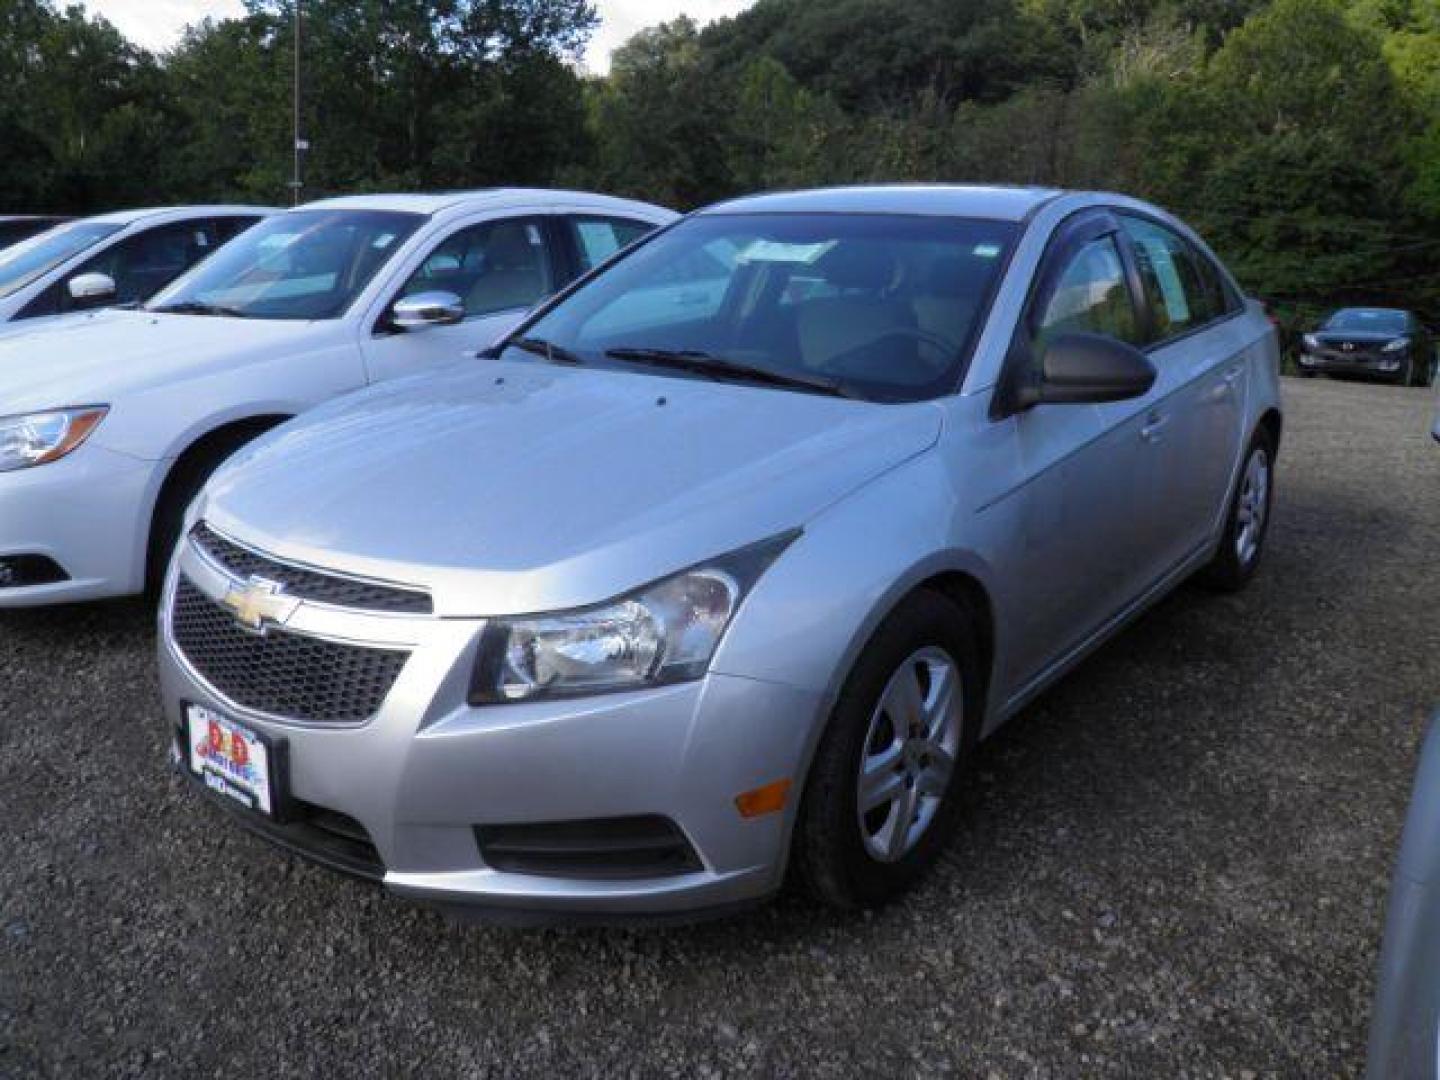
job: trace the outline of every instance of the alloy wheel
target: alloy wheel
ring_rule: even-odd
[[[1269,506],[1270,474],[1269,454],[1263,445],[1256,445],[1247,462],[1242,484],[1236,522],[1235,550],[1241,565],[1248,565],[1258,554]]]
[[[959,666],[944,649],[932,646],[915,651],[891,676],[871,716],[857,776],[856,809],[865,849],[877,862],[897,862],[912,850],[934,821],[949,788],[960,746],[964,703]]]

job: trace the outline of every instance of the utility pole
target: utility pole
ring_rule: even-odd
[[[301,122],[302,81],[301,77],[302,51],[302,0],[294,0],[293,58],[294,62],[293,93],[293,175],[289,185],[292,191],[292,205],[298,205],[303,184],[302,176],[303,156],[309,149],[309,142],[302,137]]]

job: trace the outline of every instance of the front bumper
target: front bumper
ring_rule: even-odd
[[[1354,353],[1356,354],[1302,352],[1298,358],[1302,370],[1340,374],[1363,375],[1377,378],[1394,379],[1400,378],[1404,370],[1406,354]]]
[[[140,591],[148,536],[148,511],[157,465],[88,444],[67,457],[46,465],[0,474],[0,561],[14,556],[48,558],[63,571],[63,579],[42,584],[0,587],[0,609],[97,599]]]
[[[411,654],[377,713],[363,724],[303,725],[259,713],[221,695],[192,667],[175,643],[170,623],[177,575],[201,579],[211,572],[187,542],[171,574],[161,618],[160,673],[167,719],[178,730],[186,702],[213,708],[286,745],[289,795],[297,802],[362,825],[378,857],[377,878],[398,895],[442,905],[546,917],[664,917],[735,906],[765,897],[780,887],[803,762],[823,704],[819,695],[777,683],[713,674],[695,683],[585,699],[472,707],[465,700],[483,621],[371,614],[306,603],[294,611],[285,632],[406,648]],[[692,848],[696,862],[682,871],[649,877],[569,876],[502,871],[486,863],[476,828],[619,819],[658,817],[671,821]],[[784,812],[746,819],[736,808],[736,795],[787,777],[797,780]],[[262,835],[310,855],[303,842],[287,844],[285,834],[261,828]]]

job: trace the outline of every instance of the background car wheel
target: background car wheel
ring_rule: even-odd
[[[973,620],[961,605],[927,589],[911,595],[880,625],[849,675],[812,762],[796,826],[793,867],[806,888],[821,901],[844,910],[875,906],[905,891],[929,867],[955,828],[960,780],[980,733],[984,678]]]
[[[1198,575],[1198,580],[1206,586],[1219,591],[1237,591],[1248,583],[1259,563],[1270,521],[1274,482],[1273,472],[1275,456],[1274,439],[1264,430],[1256,434],[1249,447],[1232,500],[1220,546],[1214,558]]]

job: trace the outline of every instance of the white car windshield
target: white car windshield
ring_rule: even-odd
[[[283,320],[320,320],[340,317],[384,264],[398,251],[407,237],[425,220],[423,216],[404,212],[318,210],[295,211],[269,218],[244,233],[158,295],[145,307],[156,312]]]
[[[122,224],[112,222],[80,221],[58,226],[0,252],[0,298],[12,295],[46,274],[51,270],[124,228]]]
[[[706,214],[689,219],[636,248],[522,332],[506,356],[534,355],[625,369],[648,368],[882,401],[925,400],[954,390],[972,348],[1018,226],[1002,221],[880,214],[758,214]]]

